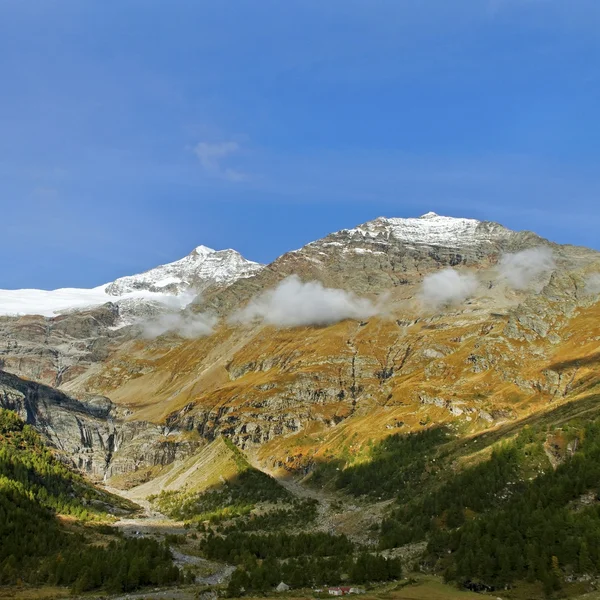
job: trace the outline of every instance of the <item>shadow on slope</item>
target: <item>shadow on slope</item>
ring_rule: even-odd
[[[583,357],[559,362],[554,363],[549,366],[549,369],[556,371],[562,371],[567,369],[587,366],[596,365],[600,365],[600,352]]]

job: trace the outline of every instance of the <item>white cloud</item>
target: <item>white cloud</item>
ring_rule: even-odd
[[[593,295],[600,294],[600,273],[596,273],[589,276],[586,284],[585,293]]]
[[[523,290],[529,288],[535,281],[540,276],[553,270],[556,267],[552,249],[544,247],[537,247],[528,249],[515,253],[503,255],[498,266],[500,278],[508,283],[514,290]]]
[[[173,333],[185,338],[195,338],[209,335],[213,332],[219,318],[209,313],[173,312],[163,314],[153,319],[141,323],[144,337],[150,338],[154,338],[167,333]]]
[[[448,268],[426,276],[423,281],[419,295],[422,302],[426,307],[436,309],[445,306],[459,304],[474,294],[478,286],[478,281],[476,277],[469,273],[462,274],[452,268]]]
[[[137,322],[142,328],[143,337],[155,338],[166,333],[173,333],[185,338],[195,338],[211,335],[218,321],[217,317],[209,313],[194,313],[190,309],[194,301],[199,302],[201,297],[190,290],[177,296],[167,297],[163,303],[166,311],[154,317]]]
[[[220,142],[216,143],[200,142],[195,146],[194,151],[200,162],[205,172],[214,176],[218,176],[231,181],[241,181],[247,178],[245,174],[231,168],[222,166],[223,160],[239,151],[241,146],[236,142],[231,141],[227,142]]]
[[[379,308],[368,299],[359,297],[354,294],[341,289],[327,288],[317,281],[302,282],[298,276],[293,275],[283,280],[274,288],[263,293],[252,299],[246,307],[232,315],[231,322],[246,323],[258,321],[281,327],[290,327],[314,325],[327,325],[347,319],[362,319],[372,317],[380,312]]]

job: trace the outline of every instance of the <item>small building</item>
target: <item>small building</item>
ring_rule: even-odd
[[[328,589],[328,594],[335,596],[342,596],[350,594],[364,594],[365,590],[363,588],[355,587],[342,586],[333,587]]]
[[[285,592],[290,590],[290,586],[286,584],[282,581],[276,586],[275,590],[278,592]]]
[[[345,586],[336,586],[338,587],[329,588],[328,592],[330,595],[337,596],[341,596],[350,594],[352,588]]]

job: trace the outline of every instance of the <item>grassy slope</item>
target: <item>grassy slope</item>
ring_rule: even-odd
[[[195,455],[173,468],[159,479],[132,490],[134,497],[145,495],[152,500],[157,508],[166,514],[177,519],[202,521],[211,518],[220,520],[249,513],[258,503],[291,500],[291,495],[275,479],[251,466],[241,451],[227,439],[219,437]]]
[[[177,461],[166,467],[162,473],[148,482],[129,490],[131,497],[142,499],[163,492],[176,492],[184,490],[189,493],[200,493],[205,491],[235,477],[240,472],[239,451],[232,449],[223,438],[219,437],[183,461]]]

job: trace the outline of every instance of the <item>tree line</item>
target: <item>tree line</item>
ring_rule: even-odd
[[[353,584],[359,585],[369,582],[378,582],[401,579],[402,575],[401,561],[394,558],[388,559],[380,555],[363,552],[356,557],[349,556],[313,557],[305,556],[279,561],[272,557],[263,561],[251,560],[238,567],[231,577],[226,593],[231,597],[238,597],[245,594],[264,594],[272,590],[279,582],[283,581],[292,588],[301,588],[324,585],[332,586],[341,584],[344,576]]]

